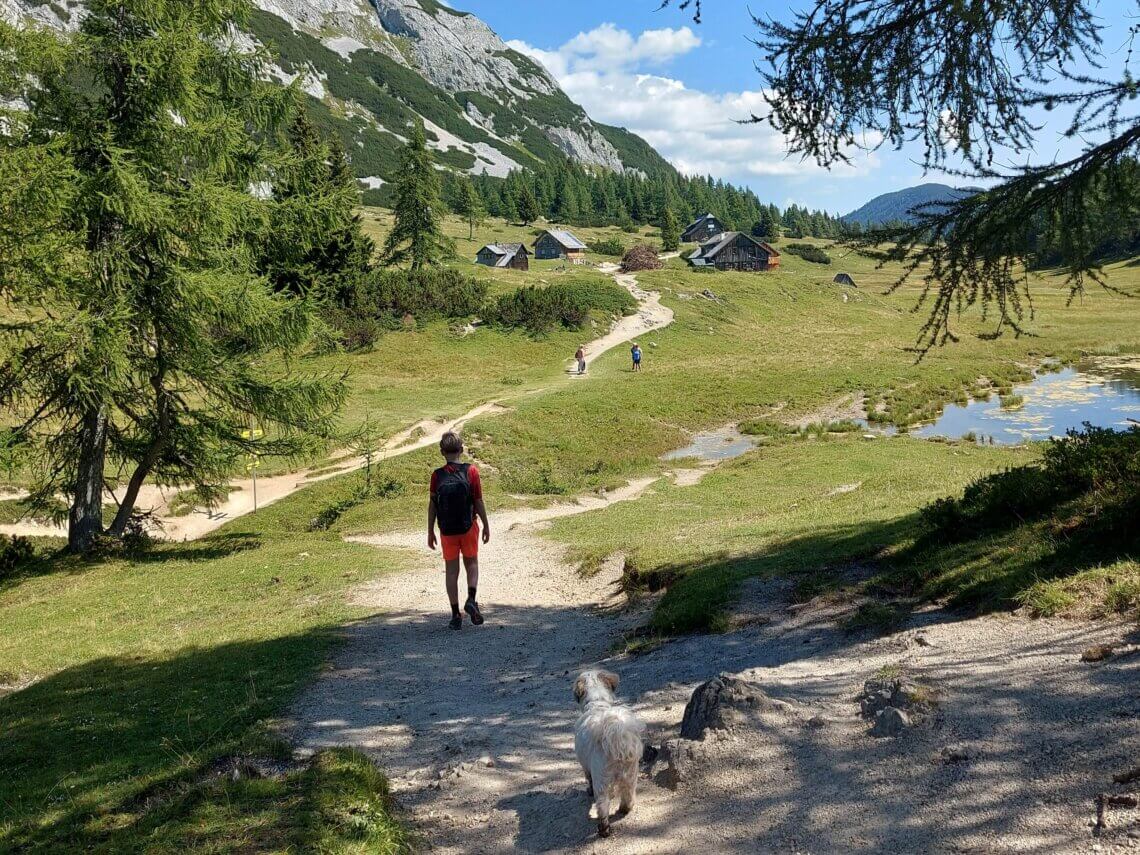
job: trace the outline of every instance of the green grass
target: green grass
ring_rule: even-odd
[[[552,535],[569,546],[577,561],[589,564],[616,552],[632,556],[631,586],[666,590],[650,621],[650,631],[662,634],[709,630],[723,625],[723,613],[744,578],[774,574],[816,576],[811,584],[818,590],[836,584],[847,564],[886,557],[909,543],[918,533],[915,510],[925,502],[956,491],[978,476],[1005,464],[1033,459],[1033,451],[944,445],[906,438],[870,440],[849,436],[816,442],[791,442],[767,446],[721,466],[693,487],[677,487],[663,482],[639,502],[616,505],[602,512],[555,521]],[[858,489],[844,492],[836,488],[859,483]]]
[[[1071,359],[1083,352],[1132,351],[1139,345],[1126,298],[1097,292],[1079,306],[1065,307],[1069,292],[1059,281],[1043,280],[1036,298],[1036,327],[1041,338],[983,340],[966,332],[984,332],[973,315],[963,320],[961,343],[932,352],[919,363],[910,349],[920,320],[910,312],[918,295],[913,289],[883,297],[892,275],[860,259],[847,259],[844,265],[865,283],[856,297],[843,304],[825,271],[791,256],[781,272],[770,274],[728,273],[700,274],[673,268],[639,274],[641,285],[657,290],[676,315],[672,326],[643,337],[644,371],[636,376],[628,371],[625,349],[615,350],[590,365],[594,380],[552,393],[520,397],[515,413],[472,424],[486,460],[525,483],[543,476],[569,492],[586,490],[654,468],[658,455],[684,444],[686,431],[760,419],[783,422],[829,420],[812,415],[839,399],[866,392],[874,419],[907,423],[928,419],[987,377],[996,383],[1019,381],[1029,374],[1029,364],[1049,354]],[[713,302],[699,295],[707,287],[721,299]],[[1131,273],[1126,289],[1136,290],[1135,273]]]
[[[5,792],[0,804],[0,849],[27,847],[75,851],[230,851],[267,833],[291,839],[289,806],[304,789],[307,801],[350,804],[338,795],[342,774],[300,773],[299,779],[235,789],[210,780],[210,768],[220,758],[273,750],[265,725],[316,672],[338,639],[337,627],[358,614],[344,601],[343,590],[396,565],[371,549],[346,543],[336,534],[309,534],[295,529],[287,533],[223,532],[197,543],[163,546],[141,559],[84,562],[73,559],[44,560],[0,585],[0,671],[6,683],[38,678],[31,686],[0,699],[4,738],[0,743],[0,765],[5,771]],[[357,783],[376,791],[367,827],[320,825],[331,851],[346,851],[387,823],[376,780],[368,774]]]

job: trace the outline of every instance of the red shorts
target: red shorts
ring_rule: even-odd
[[[468,558],[476,558],[478,554],[478,548],[480,540],[480,529],[477,519],[465,535],[441,535],[441,545],[443,558],[446,562],[459,559],[461,554]]]

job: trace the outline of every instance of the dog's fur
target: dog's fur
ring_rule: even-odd
[[[575,728],[575,750],[586,776],[589,795],[596,804],[599,835],[607,836],[610,830],[611,791],[616,789],[622,816],[632,810],[635,802],[639,763],[643,752],[643,739],[646,727],[627,706],[616,701],[614,694],[620,681],[617,675],[604,670],[592,669],[580,673],[574,684],[574,695],[582,710]]]

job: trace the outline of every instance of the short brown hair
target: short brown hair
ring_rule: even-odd
[[[456,432],[448,431],[441,436],[440,445],[440,452],[444,455],[463,453],[464,448],[462,440]]]

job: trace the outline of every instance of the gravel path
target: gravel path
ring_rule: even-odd
[[[563,549],[540,534],[549,519],[638,498],[651,482],[639,482],[608,498],[492,516],[494,538],[483,554],[480,594],[488,616],[486,626],[449,632],[439,559],[424,548],[420,531],[362,539],[379,547],[415,550],[421,558],[411,572],[388,575],[357,592],[360,603],[375,609],[375,616],[350,627],[348,646],[293,710],[290,735],[302,752],[347,745],[368,751],[390,775],[396,797],[429,849],[446,853],[571,852],[643,853],[736,852],[1054,852],[1125,851],[1140,846],[1138,811],[1112,811],[1110,832],[1098,839],[1091,834],[1094,796],[1111,788],[1111,775],[1140,761],[1140,656],[1123,655],[1096,666],[1079,662],[1081,652],[1094,643],[1122,641],[1128,627],[996,617],[962,621],[936,609],[916,616],[904,631],[883,639],[853,638],[837,628],[836,618],[850,603],[789,607],[783,582],[747,585],[728,635],[684,637],[639,657],[607,657],[621,634],[645,618],[626,609],[618,590],[620,559],[585,581],[565,564]],[[698,757],[675,790],[644,779],[637,808],[605,842],[597,840],[571,744],[575,708],[569,688],[576,668],[602,660],[623,677],[620,692],[649,724],[651,743],[676,737],[685,702],[695,685],[720,672],[741,672],[793,707],[746,730],[700,743]],[[936,714],[898,739],[872,739],[856,699],[863,682],[884,668],[898,669],[938,690]]]

